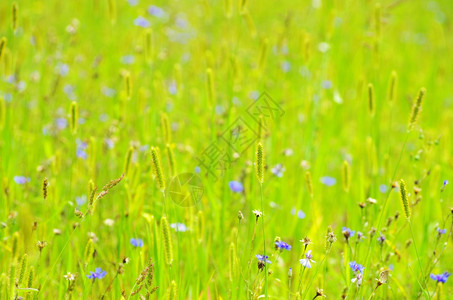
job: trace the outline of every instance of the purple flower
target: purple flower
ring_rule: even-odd
[[[342,228],[342,232],[346,239],[347,240],[351,237],[353,237],[355,233],[355,231],[348,229],[350,228],[344,227]]]
[[[362,232],[357,232],[357,240],[360,241],[361,241],[361,240],[366,238],[363,234]]]
[[[132,55],[126,55],[122,57],[121,58],[121,63],[123,64],[130,65],[134,63],[135,61],[135,57]]]
[[[301,210],[297,210],[297,217],[300,219],[304,219],[306,216],[306,214]],[[291,214],[294,215],[296,215],[296,209],[294,206],[291,210]]]
[[[57,129],[62,130],[66,128],[67,127],[67,123],[68,123],[66,118],[57,118],[55,122],[56,124]]]
[[[154,5],[152,5],[148,7],[148,13],[153,16],[160,18],[162,18],[166,16],[166,15],[165,11],[161,8]]]
[[[134,21],[134,25],[144,28],[146,28],[150,27],[150,22],[148,20],[141,16],[137,17]]]
[[[322,88],[327,89],[333,88],[332,87],[332,82],[329,80],[324,80],[322,83]]]
[[[432,274],[430,274],[430,278],[436,281],[441,283],[445,283],[450,275],[452,274],[448,272],[444,272],[444,273],[438,275]]]
[[[174,229],[175,229],[176,232],[185,232],[189,230],[189,229],[185,224],[181,223],[173,223],[169,225],[171,226],[170,227]]]
[[[201,170],[199,166],[196,166],[194,169],[195,173],[197,173],[197,174],[201,172]]]
[[[380,234],[380,235],[377,239],[380,244],[383,244],[384,243],[386,238],[385,237],[383,234]]]
[[[278,164],[274,166],[271,170],[272,174],[273,174],[278,177],[281,178],[283,175],[284,170],[285,172],[285,168],[282,164]]]
[[[439,236],[441,236],[441,235],[446,233],[448,231],[445,229],[440,229],[438,226],[437,231]]]
[[[349,266],[350,266],[353,272],[358,272],[363,273],[364,268],[365,267],[361,265],[356,263],[355,261],[351,261],[350,263],[349,261]]]
[[[328,186],[332,186],[336,184],[336,179],[332,177],[326,176],[324,176],[320,178],[320,182],[325,185]]]
[[[78,206],[81,206],[86,203],[87,197],[86,195],[81,195],[83,196],[77,196],[76,198],[76,202]]]
[[[29,177],[21,176],[14,176],[14,181],[18,184],[22,184],[22,185],[28,182],[30,182],[30,178]]]
[[[241,193],[244,189],[244,188],[241,182],[237,181],[230,181],[229,184],[230,189],[234,192],[239,193]]]
[[[282,241],[277,241],[276,240],[275,245],[277,249],[286,250],[290,251],[292,247],[288,244]]]
[[[386,193],[388,189],[386,184],[381,184],[379,187],[379,191],[382,193]]]
[[[96,268],[94,273],[90,271],[90,275],[86,275],[89,279],[93,279],[93,280],[97,279],[101,279],[104,278],[107,273],[103,270],[100,268]]]
[[[448,180],[444,180],[443,185],[444,186],[445,186],[449,183]]]
[[[142,247],[143,245],[143,240],[138,238],[132,238],[131,237],[130,242],[134,247]]]
[[[136,6],[138,4],[138,0],[128,0],[129,5],[132,6]]]
[[[77,139],[76,142],[77,146],[76,151],[76,155],[78,158],[87,159],[87,153],[85,151],[88,146],[86,142],[84,142],[79,139]]]
[[[57,71],[60,75],[60,76],[65,77],[69,72],[69,66],[67,64],[59,63],[58,63],[56,67]]]
[[[267,264],[271,264],[271,262],[268,258],[268,256],[260,255],[255,255],[259,262],[264,262],[262,263],[266,262]]]
[[[308,250],[305,255],[306,258],[302,259],[300,259],[300,264],[306,268],[311,268],[311,263],[316,263],[314,262],[316,261],[312,260],[311,250]]]

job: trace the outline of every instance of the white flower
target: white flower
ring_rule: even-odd
[[[104,222],[105,225],[111,227],[114,225],[114,220],[110,219],[105,219]]]
[[[355,277],[350,281],[353,283],[355,282],[358,288],[359,286],[360,288],[361,283],[362,285],[363,274],[359,272],[358,272],[356,276],[357,277]]]
[[[253,210],[252,212],[254,213],[257,218],[258,218],[263,215],[263,212],[262,212],[258,210]]]
[[[305,267],[306,268],[311,268],[311,263],[315,263],[314,259],[313,261],[312,259],[311,250],[310,250],[305,254],[306,258],[300,260],[301,265]]]
[[[63,276],[69,281],[74,281],[75,279],[75,275],[70,273],[69,271],[66,275]]]

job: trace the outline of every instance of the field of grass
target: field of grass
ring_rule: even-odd
[[[0,11],[0,299],[322,299],[448,299],[452,297],[453,243],[453,133],[453,6],[451,1],[357,0],[266,1],[249,0],[149,1],[141,0],[1,0]]]

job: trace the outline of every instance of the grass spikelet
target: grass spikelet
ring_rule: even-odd
[[[166,147],[166,151],[168,159],[171,175],[176,175],[176,162],[174,156],[174,152],[173,150],[174,146],[172,145],[167,144]]]
[[[17,299],[16,298],[16,278],[17,272],[16,274],[17,269],[16,264],[17,263],[13,262],[10,267],[9,278],[9,288],[8,288],[10,296],[9,298]]]
[[[90,262],[93,256],[94,248],[94,244],[92,239],[90,238],[87,243],[84,252],[84,259],[85,267]]]
[[[130,72],[125,72],[124,75],[124,83],[125,87],[126,99],[129,100],[131,99],[132,89],[132,85]]]
[[[27,283],[27,287],[29,288],[33,287],[34,273],[34,268],[35,267],[31,266],[29,271]]]
[[[263,70],[266,61],[268,49],[268,46],[269,42],[267,38],[264,38],[261,44],[260,54],[259,59],[258,66],[260,70]]]
[[[401,199],[405,214],[406,218],[409,220],[411,216],[411,211],[408,198],[406,184],[404,180],[402,178],[400,181],[400,187],[399,185]]]
[[[12,237],[12,256],[13,260],[15,260],[18,254],[18,250],[19,234],[18,232],[15,232]]]
[[[313,188],[311,172],[310,171],[306,171],[305,175],[305,179],[307,187],[308,192],[311,197],[313,197]]]
[[[153,39],[153,33],[151,29],[147,29],[144,34],[144,48],[145,58],[148,63],[152,62],[153,54],[153,44],[154,46]]]
[[[162,215],[161,222],[161,230],[163,239],[164,247],[164,252],[165,260],[166,264],[171,266],[173,261],[173,254],[172,243],[170,227],[166,217]]]
[[[131,146],[128,150],[126,154],[125,162],[123,170],[123,174],[124,172],[125,176],[127,176],[129,168],[131,163],[132,157],[134,150],[135,149]]]
[[[205,223],[203,211],[198,211],[197,218],[197,238],[200,243],[203,239],[205,230]]]
[[[375,113],[375,100],[374,89],[373,84],[369,83],[368,86],[368,102],[369,110],[371,117],[374,117]]]
[[[206,71],[206,89],[207,97],[209,105],[213,106],[215,102],[215,92],[214,85],[213,70],[210,68],[209,67]]]
[[[18,286],[20,286],[25,277],[26,271],[27,273],[28,263],[28,258],[27,254],[24,254],[21,260],[19,272],[19,277],[17,283]]]
[[[4,97],[0,96],[0,130],[2,130],[4,128],[6,120],[6,103],[4,99]]]
[[[411,114],[409,120],[408,126],[408,130],[411,131],[415,125],[419,116],[421,109],[421,108],[426,91],[426,89],[425,88],[421,88],[418,93],[417,97],[414,101],[412,108]]]
[[[236,257],[236,248],[234,242],[230,243],[229,254],[229,275],[230,281],[233,281],[236,275],[237,264]]]
[[[4,37],[2,37],[0,41],[0,62],[1,62],[3,55],[4,52],[6,47],[7,39]]]
[[[18,5],[15,1],[12,5],[12,28],[14,32],[17,30],[18,22]]]
[[[45,200],[47,198],[48,192],[48,179],[46,178],[44,178],[43,183],[43,189],[42,187],[43,194],[43,199]]]
[[[343,189],[347,192],[349,191],[350,185],[350,167],[349,163],[345,160],[343,163],[343,170],[342,174],[343,182]]]
[[[74,100],[71,104],[70,109],[70,129],[72,133],[72,134],[76,134],[77,130],[78,118],[78,107],[76,102]]]
[[[392,71],[391,74],[389,82],[388,91],[387,97],[389,102],[393,103],[395,100],[397,96],[397,75],[396,71]]]
[[[176,300],[177,298],[177,285],[175,281],[176,280],[172,280],[170,287],[168,289],[168,300]]]
[[[171,143],[171,129],[169,121],[168,116],[166,113],[162,113],[161,116],[160,120],[161,122],[161,130],[163,138],[165,144],[167,144]]]
[[[265,165],[264,157],[264,153],[263,146],[261,142],[260,141],[257,145],[256,150],[256,161],[255,165],[256,169],[256,175],[258,180],[260,184],[263,184],[264,180],[264,163]]]
[[[161,166],[161,162],[158,148],[156,147],[152,147],[151,149],[152,167],[154,174],[156,180],[159,188],[162,192],[165,190],[165,182]]]

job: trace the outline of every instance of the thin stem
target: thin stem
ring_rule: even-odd
[[[267,278],[267,271],[266,252],[266,242],[265,235],[264,218],[263,201],[263,197],[262,184],[260,184],[261,205],[261,211],[263,212],[262,219],[262,225],[263,243],[263,249],[265,272],[265,298],[266,300],[268,299],[267,286],[268,285]]]
[[[423,275],[423,270],[420,259],[416,245],[416,244],[413,232],[411,223],[409,219],[407,219],[407,220],[409,224],[410,232],[411,232],[412,240],[416,254],[418,263],[420,270],[422,277]],[[422,285],[422,288],[427,295],[430,300],[431,298],[431,297],[427,291],[426,286],[424,282],[423,283],[425,286],[424,288]]]

